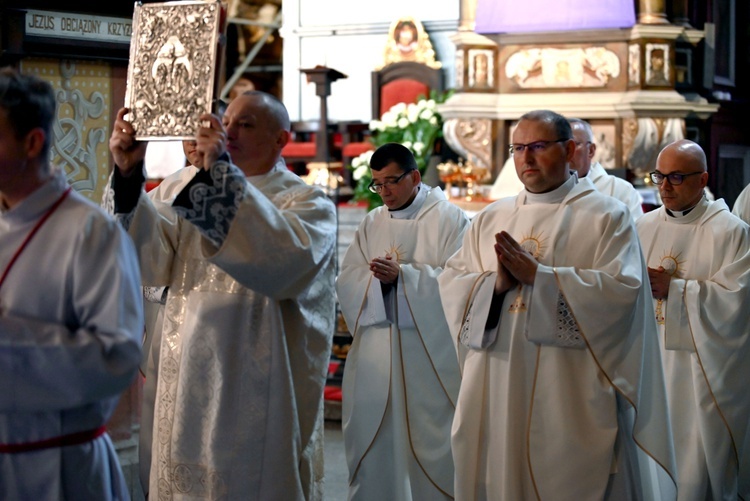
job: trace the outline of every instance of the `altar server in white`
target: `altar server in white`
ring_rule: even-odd
[[[649,302],[648,275],[633,224],[624,205],[597,191],[589,179],[579,179],[567,166],[576,150],[568,120],[552,111],[534,111],[523,115],[512,136],[510,151],[525,189],[518,196],[497,201],[473,218],[460,250],[448,262],[439,280],[442,301],[454,340],[470,349],[464,363],[462,383],[452,430],[453,457],[456,468],[456,500],[494,500],[669,499],[674,496],[674,484],[660,491],[654,476],[668,477],[673,470],[673,456],[655,324]]]
[[[576,147],[575,153],[571,162],[572,166],[577,172],[579,178],[587,177],[601,193],[608,195],[624,203],[630,211],[633,220],[637,220],[643,213],[641,196],[631,183],[625,180],[609,174],[599,162],[593,162],[596,151],[593,132],[589,123],[577,118],[568,118],[571,127]]]
[[[198,150],[204,154],[204,166],[168,206],[153,203],[143,192],[143,144],[135,141],[133,128],[124,118],[126,110],[119,110],[109,145],[117,165],[107,206],[126,224],[139,252],[144,286],[168,286],[160,348],[150,481],[150,496],[169,499],[321,499],[323,495],[323,390],[334,328],[334,251],[336,236],[335,208],[325,194],[289,172],[279,153],[290,138],[288,113],[282,103],[269,94],[253,91],[238,96],[229,105],[221,122],[214,114],[200,117],[210,125],[198,130]]]
[[[453,470],[450,446],[450,432],[460,380],[458,359],[442,309],[437,280],[447,259],[459,248],[468,220],[462,210],[448,201],[441,190],[423,184],[413,154],[401,144],[389,143],[377,148],[370,161],[373,180],[369,188],[379,194],[385,205],[370,212],[361,224],[344,258],[336,288],[341,308],[354,339],[347,360],[343,383],[343,429],[350,483],[349,500],[426,500],[453,499]]]
[[[63,172],[49,164],[55,106],[53,87],[39,79],[4,69],[0,75],[0,500],[74,500],[93,501],[130,499],[113,444],[104,429],[122,392],[134,381],[141,355],[140,344],[143,323],[138,263],[130,237],[104,212],[69,187]]]
[[[750,395],[747,390],[750,372],[750,230],[747,224],[731,214],[723,200],[709,202],[703,193],[708,179],[705,155],[701,147],[692,141],[682,140],[668,145],[660,154],[651,179],[659,188],[664,206],[647,214],[636,223],[647,260],[667,387],[678,468],[678,492],[681,500],[750,499]]]

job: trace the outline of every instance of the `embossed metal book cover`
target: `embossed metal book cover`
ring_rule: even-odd
[[[219,49],[223,44],[226,10],[220,1],[205,1],[199,0],[143,4],[137,2],[134,7],[133,24],[125,101],[125,106],[131,110],[127,118],[136,130],[136,138],[140,140],[163,140],[186,139],[195,137],[200,123],[200,115],[211,111],[214,97],[217,89],[221,55]]]

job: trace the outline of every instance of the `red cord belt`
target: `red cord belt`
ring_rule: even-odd
[[[102,426],[95,429],[78,432],[70,434],[32,442],[13,444],[0,444],[0,453],[13,454],[40,450],[59,447],[78,445],[92,441],[102,435],[106,432],[106,427]]]

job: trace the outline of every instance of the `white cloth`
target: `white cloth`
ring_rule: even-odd
[[[609,174],[606,171],[598,162],[594,162],[591,166],[590,170],[587,176],[601,193],[612,197],[624,203],[628,208],[634,221],[643,215],[643,210],[642,205],[643,201],[641,196],[631,183],[625,180]]]
[[[580,179],[560,204],[528,203],[525,190],[516,197],[503,199],[490,205],[473,219],[460,250],[451,258],[438,279],[442,301],[454,340],[472,346],[464,362],[463,378],[452,430],[453,457],[456,468],[456,499],[520,500],[525,499],[670,499],[669,492],[655,492],[649,467],[659,475],[668,474],[646,459],[645,451],[671,472],[674,463],[654,319],[650,307],[648,280],[635,229],[623,205],[598,192],[589,179]],[[514,287],[505,294],[498,327],[485,331],[496,278],[495,233],[505,230],[540,262],[533,286]]]
[[[512,155],[505,162],[497,178],[493,184],[489,194],[490,200],[496,200],[507,197],[518,195],[525,187],[517,175]]]
[[[337,288],[341,309],[354,338],[347,360],[343,384],[343,429],[350,483],[350,500],[427,500],[446,499],[453,494],[453,465],[450,449],[450,428],[460,381],[458,360],[442,310],[436,279],[448,258],[459,248],[468,220],[464,213],[448,201],[439,188],[432,188],[415,218],[405,220],[392,218],[384,206],[371,211],[361,224],[344,258]],[[374,257],[384,257],[387,253],[397,259],[401,266],[397,287],[385,299],[391,308],[385,308],[380,282],[371,275],[369,264]]]
[[[148,179],[164,179],[171,176],[175,173],[181,171],[187,161],[184,152],[182,140],[172,140],[168,141],[148,141],[144,162]]]
[[[713,203],[704,199],[689,213],[680,219],[668,216],[664,207],[647,214],[636,223],[649,268],[663,266],[672,276],[667,299],[653,302],[660,329],[660,338],[678,467],[678,491],[681,499],[690,500],[750,498],[750,398],[746,387],[750,377],[750,327],[748,323],[750,308],[750,230],[746,224],[731,214],[722,199]]]
[[[95,429],[105,424],[112,415],[121,392],[132,383],[138,368],[142,327],[141,295],[137,261],[132,243],[123,230],[97,207],[73,191],[43,225],[16,261],[0,291],[0,444],[29,443]],[[0,453],[0,498],[10,500],[128,500],[129,494],[110,438],[105,434],[87,443],[14,454]],[[0,214],[0,273],[5,270],[11,258],[42,215],[56,202],[67,187],[64,176],[59,174],[15,207]]]
[[[293,500],[322,498],[323,452],[323,392],[334,327],[334,256],[336,225],[334,206],[321,190],[306,185],[280,161],[268,174],[246,179],[238,168],[220,160],[207,171],[200,171],[170,206],[155,204],[142,193],[133,212],[119,216],[128,226],[140,255],[144,286],[169,286],[160,348],[150,486],[151,495],[163,499],[224,499]],[[191,208],[177,208],[179,198],[184,196]],[[114,211],[115,194],[110,191],[109,209]]]
[[[139,434],[139,470],[141,485],[144,493],[149,493],[149,478],[151,463],[151,449],[153,437],[153,419],[156,396],[156,382],[158,378],[158,360],[161,342],[161,334],[164,310],[163,305],[165,287],[148,288],[145,296],[149,296],[144,301],[145,333],[143,343],[143,353],[141,365],[141,371],[144,377],[143,394],[141,405],[141,426]],[[174,199],[192,179],[198,171],[197,167],[189,165],[174,173],[160,182],[158,186],[148,193],[149,198],[156,203],[171,205]]]
[[[734,204],[732,209],[732,213],[750,225],[750,184],[748,184],[742,191],[736,200]]]

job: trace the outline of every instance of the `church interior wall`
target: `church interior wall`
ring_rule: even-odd
[[[333,121],[356,120],[368,121],[371,117],[371,91],[370,72],[381,64],[390,24],[395,18],[410,15],[421,21],[429,35],[438,59],[443,64],[446,87],[452,87],[456,81],[454,66],[456,48],[451,38],[459,27],[459,1],[439,2],[423,2],[416,0],[380,0],[376,2],[343,2],[339,0],[283,0],[283,98],[293,120],[313,120],[319,117],[320,103],[313,85],[307,83],[299,69],[323,65],[339,70],[349,78],[332,83],[332,94],[328,99],[328,116]],[[94,169],[86,169],[85,162],[76,162],[76,167],[82,167],[76,178],[91,188],[77,190],[94,200],[98,200],[111,167],[107,144],[115,111],[123,102],[126,60],[103,63],[73,58],[64,63],[69,70],[73,66],[90,68],[97,72],[96,78],[85,78],[79,75],[67,78],[59,76],[62,60],[57,58],[24,59],[21,65],[30,71],[44,71],[55,83],[55,89],[62,89],[66,82],[81,90],[88,101],[92,101],[92,94],[104,91],[108,104],[102,115],[94,117],[76,112],[66,97],[61,94],[61,111],[73,113],[57,125],[58,140],[73,137],[69,120],[86,132],[102,129],[101,140],[93,141]],[[723,90],[720,111],[709,120],[703,136],[696,135],[708,148],[711,176],[709,185],[717,196],[727,196],[719,184],[722,174],[718,170],[719,148],[723,145],[750,145],[750,129],[741,125],[747,121],[747,88],[750,54],[747,34],[738,29],[737,75],[731,84],[718,85],[710,78],[699,91],[707,94],[713,89]],[[123,462],[129,480],[135,487],[137,460],[133,455],[138,428],[138,406],[140,399],[140,384],[136,383],[123,397],[110,428],[122,457],[133,456]],[[84,151],[90,146],[87,135],[85,141],[59,143],[65,145],[54,161],[64,166],[64,156],[75,158],[74,152]],[[616,123],[601,117],[590,117],[595,128],[609,138],[619,134],[615,129]],[[750,21],[750,3],[736,2],[738,26],[747,26]],[[133,6],[121,5],[96,13],[127,17]],[[43,8],[47,3],[40,1],[10,1],[5,7],[21,6]],[[89,2],[73,2],[66,4],[66,9],[85,11]],[[703,13],[694,22],[696,28],[703,29]],[[501,135],[508,136],[509,119]],[[27,57],[16,54],[6,62]],[[622,158],[621,148],[615,151],[615,158]],[[739,182],[748,182],[748,177],[738,176]],[[702,80],[699,73],[695,77],[696,83]],[[90,85],[103,85],[105,90]]]
[[[329,119],[334,121],[357,120],[367,121],[371,119],[371,92],[370,73],[382,64],[390,23],[399,17],[409,15],[421,21],[429,35],[438,59],[443,63],[445,83],[453,82],[453,65],[455,46],[449,37],[457,30],[459,19],[459,2],[424,3],[414,0],[374,2],[343,2],[331,0],[285,0],[283,4],[284,24],[281,33],[284,40],[283,67],[283,99],[293,120],[313,120],[319,117],[320,103],[312,84],[308,85],[298,69],[321,65],[330,67],[346,74],[349,78],[333,82],[327,102]]]

